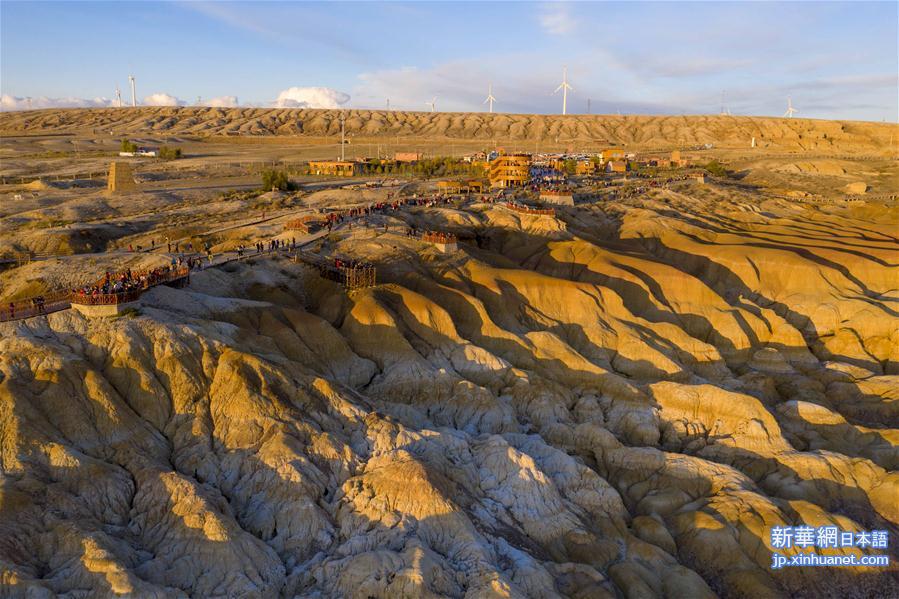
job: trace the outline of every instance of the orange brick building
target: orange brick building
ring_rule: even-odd
[[[492,187],[497,188],[519,187],[525,185],[529,181],[530,173],[531,155],[523,153],[516,153],[512,154],[501,154],[488,164],[488,177]]]

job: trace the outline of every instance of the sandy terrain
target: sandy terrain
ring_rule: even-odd
[[[634,181],[601,199],[536,217],[481,200],[396,210],[336,229],[309,248],[323,256],[363,258],[377,266],[378,286],[349,293],[308,266],[285,258],[262,258],[195,273],[186,289],[159,287],[145,294],[140,310],[115,319],[88,319],[71,310],[0,326],[0,583],[20,595],[403,597],[862,597],[899,595],[897,568],[771,568],[770,526],[787,524],[889,531],[894,564],[899,526],[899,206],[879,196],[897,192],[895,160],[871,155],[887,151],[888,126],[775,119],[495,116],[438,114],[352,114],[353,130],[490,137],[489,126],[526,137],[539,132],[675,146],[683,139],[728,145],[763,126],[772,145],[748,156],[718,148],[708,156],[726,161],[732,176],[639,189]],[[298,192],[259,195],[248,191],[253,175],[224,178],[215,166],[246,152],[289,152],[298,115],[305,135],[332,129],[334,112],[141,109],[2,114],[0,130],[42,134],[94,127],[153,135],[161,129],[197,136],[233,130],[286,136],[282,144],[183,142],[187,148],[214,147],[217,158],[188,157],[197,176],[179,177],[184,163],[146,163],[137,174],[161,174],[137,193],[112,197],[93,187],[5,188],[0,196],[0,244],[57,256],[0,272],[0,302],[70,284],[104,269],[166,262],[168,253],[127,251],[165,238],[207,240],[219,251],[282,235],[284,220],[327,207],[367,204],[429,188],[428,182],[369,190],[340,189],[306,178]],[[409,226],[457,233],[460,249],[447,255],[405,233]],[[17,168],[36,168],[21,138],[2,145]],[[846,184],[864,181],[868,200],[846,201]],[[66,154],[56,167],[76,169],[79,158]]]
[[[558,143],[581,142],[658,147],[684,147],[696,144],[713,143],[723,146],[748,147],[753,136],[761,147],[808,151],[890,154],[891,136],[897,134],[897,125],[864,122],[721,116],[617,116],[587,115],[567,116],[466,113],[395,112],[348,110],[346,121],[346,133],[359,137],[417,136],[424,138],[495,140],[501,144],[532,140]],[[136,109],[68,109],[0,113],[0,133],[7,136],[18,133],[84,133],[121,135],[210,136],[233,135],[323,137],[340,133],[339,110],[182,108],[140,108]],[[899,135],[893,142],[899,147]]]

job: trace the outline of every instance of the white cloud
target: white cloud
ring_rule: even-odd
[[[201,102],[202,105],[212,107],[238,107],[239,104],[237,96],[221,96],[219,97],[213,98],[205,102]]]
[[[100,97],[89,99],[71,97],[54,98],[44,97],[18,97],[7,94],[3,94],[0,98],[0,110],[5,111],[12,111],[36,109],[59,108],[74,108],[107,107],[112,106],[113,102],[109,99]]]
[[[144,98],[142,104],[148,106],[177,106],[182,105],[185,103],[176,97],[166,93],[154,93]]]
[[[291,87],[280,92],[273,106],[281,108],[319,108],[330,109],[337,108],[350,100],[350,95],[327,87]]]
[[[558,2],[555,2],[544,5],[538,18],[541,26],[547,33],[554,35],[564,35],[570,33],[575,29],[576,23],[570,13],[568,4]]]

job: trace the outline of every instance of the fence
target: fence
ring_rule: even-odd
[[[551,208],[535,208],[521,204],[510,202],[505,202],[504,206],[513,211],[526,214],[537,215],[555,216],[555,210]]]
[[[0,309],[0,322],[21,319],[59,311],[70,308],[70,297],[71,293],[68,291],[57,291],[43,295],[8,303]]]
[[[449,244],[458,242],[458,238],[455,234],[442,232],[427,231],[422,234],[421,238],[423,242],[434,243]]]
[[[98,294],[94,295],[83,293],[74,293],[71,297],[70,303],[81,305],[116,305],[136,301],[145,290],[142,288],[122,292],[106,294]]]
[[[107,174],[107,170],[102,171],[97,171],[67,175],[24,176],[0,176],[0,184],[12,184],[25,185],[37,181],[53,182],[100,179],[106,180]]]
[[[138,270],[130,270],[130,280],[134,282],[143,289],[147,289],[158,284],[164,284],[186,278],[189,274],[189,270],[186,266],[173,268],[167,266],[162,268]],[[125,273],[114,273],[109,276],[110,281],[120,280]],[[99,287],[108,279],[105,275],[96,280],[93,285]]]

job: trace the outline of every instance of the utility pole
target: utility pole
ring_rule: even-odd
[[[341,145],[340,160],[343,161],[345,160],[345,115],[344,111],[340,111],[341,136]]]

